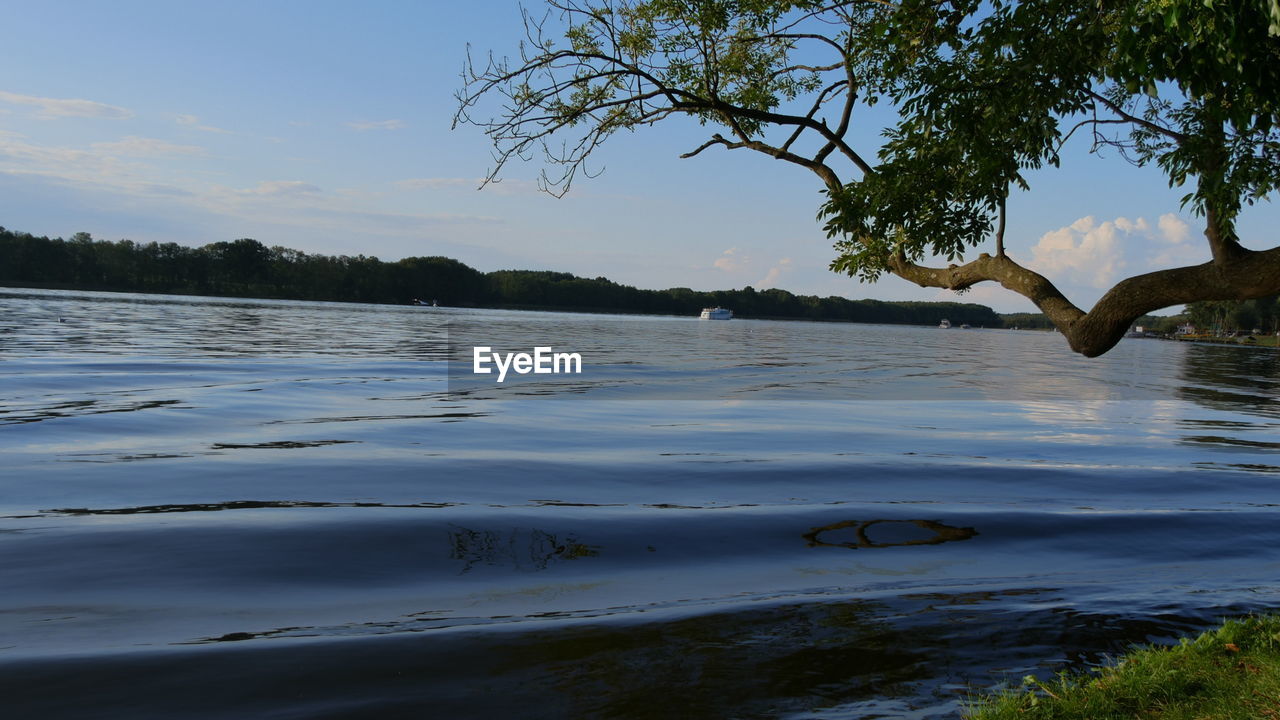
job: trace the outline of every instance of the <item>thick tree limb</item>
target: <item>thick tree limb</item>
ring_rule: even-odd
[[[900,253],[889,260],[889,268],[894,274],[922,286],[962,290],[984,281],[993,281],[1033,301],[1066,337],[1072,349],[1088,357],[1099,356],[1114,347],[1136,319],[1149,312],[1174,305],[1210,299],[1249,299],[1280,293],[1280,247],[1264,251],[1252,251],[1241,248],[1241,252],[1221,261],[1211,261],[1201,265],[1161,270],[1124,279],[1108,291],[1088,313],[1074,305],[1044,276],[1018,264],[1008,257],[995,257],[985,254],[967,264],[940,269],[916,265]]]

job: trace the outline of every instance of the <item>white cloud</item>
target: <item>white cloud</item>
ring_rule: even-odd
[[[1166,213],[1159,218],[1157,224],[1161,234],[1161,238],[1172,244],[1183,244],[1189,242],[1191,226],[1174,213]]]
[[[1159,238],[1166,243],[1151,259],[1152,267],[1163,268],[1199,264],[1210,260],[1210,255],[1207,246],[1192,241],[1192,227],[1175,213],[1167,213],[1158,219]]]
[[[724,251],[711,263],[714,268],[734,277],[733,281],[741,281],[749,283],[753,278],[760,278],[750,285],[759,289],[766,289],[777,287],[781,279],[792,274],[795,265],[792,257],[784,257],[772,262],[766,259],[758,259],[739,247],[733,247]],[[705,270],[705,266],[696,269]]]
[[[91,144],[93,150],[108,155],[117,155],[151,157],[170,155],[204,155],[206,152],[204,148],[192,145],[181,145],[158,139],[133,136],[127,136],[117,141]]]
[[[408,190],[427,190],[458,189],[471,191],[478,190],[504,195],[533,194],[541,192],[536,182],[527,180],[505,179],[490,182],[486,185],[483,178],[411,178],[395,182],[398,187]]]
[[[478,188],[484,180],[477,178],[411,178],[399,181],[395,184],[406,189],[435,189],[453,187],[467,187]]]
[[[316,229],[328,232],[346,231],[393,235],[410,237],[442,224],[489,224],[501,222],[498,218],[450,213],[410,214],[367,210],[355,199],[325,192],[313,184],[296,181],[265,181],[252,188],[238,189],[217,185],[201,195],[197,203],[207,210],[248,222]]]
[[[1083,233],[1088,231],[1095,223],[1095,218],[1091,215],[1076,220],[1070,227],[1070,229]]]
[[[45,98],[0,91],[0,102],[12,104],[31,106],[38,108],[38,115],[42,117],[80,117],[119,119],[133,117],[133,112],[124,108],[82,99],[67,99]]]
[[[143,198],[160,196],[177,197],[194,195],[181,180],[160,172],[155,168],[121,153],[105,151],[101,145],[115,145],[111,143],[92,145],[87,149],[34,145],[17,133],[0,131],[0,173],[18,177],[27,176],[46,178],[58,184],[87,190]]]
[[[1098,288],[1110,287],[1115,282],[1126,265],[1121,246],[1121,235],[1129,236],[1136,228],[1136,224],[1122,218],[1097,224],[1094,216],[1078,219],[1070,226],[1046,233],[1032,249],[1033,259],[1027,265],[1046,276]]]
[[[1098,289],[1109,288],[1124,275],[1203,262],[1208,259],[1207,249],[1192,241],[1190,225],[1175,213],[1166,213],[1153,224],[1144,218],[1131,219],[1122,217],[1100,223],[1094,216],[1082,217],[1070,225],[1044,234],[1031,249],[1033,259],[1026,265],[1063,285]]]
[[[1132,221],[1125,217],[1121,217],[1114,220],[1115,225],[1124,232],[1131,234],[1136,232],[1149,233],[1150,226],[1145,218],[1139,217],[1136,221]]]
[[[776,286],[780,277],[792,268],[793,263],[792,259],[788,257],[783,257],[774,266],[769,269],[764,278],[757,282],[755,285],[761,289],[768,289]]]
[[[16,175],[30,175],[47,177],[70,183],[100,186],[128,186],[140,180],[137,165],[124,162],[118,157],[98,151],[64,147],[52,147],[33,144],[17,133],[0,133],[0,172]]]
[[[0,174],[16,177],[44,178],[56,185],[74,188],[105,203],[121,203],[122,198],[132,208],[154,208],[157,213],[170,213],[176,208],[199,211],[223,220],[227,227],[237,227],[236,236],[270,235],[269,229],[304,230],[316,235],[379,236],[417,242],[446,226],[483,226],[503,223],[502,218],[454,213],[398,213],[372,209],[360,198],[337,196],[303,180],[270,180],[245,189],[207,183],[198,167],[186,162],[177,168],[150,163],[148,155],[193,155],[202,149],[150,138],[127,137],[115,142],[92,144],[82,148],[39,145],[18,133],[0,130]]]
[[[750,258],[744,254],[742,250],[738,248],[730,248],[722,253],[722,255],[713,262],[713,265],[720,270],[731,273],[737,272],[745,269],[750,262]]]
[[[310,195],[320,193],[321,189],[314,185],[301,181],[262,181],[257,187],[236,191],[243,194],[262,196],[289,196]]]
[[[346,125],[358,131],[379,130],[398,130],[407,127],[406,123],[398,119],[389,119],[391,120],[375,121],[350,122]]]
[[[190,127],[198,131],[220,134],[235,134],[230,131],[225,129],[207,125],[200,124],[198,116],[187,114],[179,114],[175,119],[178,124]]]
[[[999,312],[1038,312],[1037,308],[1026,298],[995,283],[981,283],[960,294],[953,291],[944,289],[936,291],[931,299],[942,302],[955,302],[985,304],[994,308]]]

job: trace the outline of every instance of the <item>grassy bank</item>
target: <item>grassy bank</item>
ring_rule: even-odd
[[[1280,346],[1280,336],[1263,334],[1255,336],[1239,337],[1218,337],[1205,335],[1187,336],[1179,336],[1174,339],[1182,341],[1213,344],[1232,345],[1239,345],[1276,348]]]
[[[1080,676],[1061,676],[1054,681],[1042,683],[1029,676],[1024,687],[975,701],[965,715],[971,720],[1131,720],[1137,718],[1156,720],[1280,720],[1280,616],[1232,621],[1177,646],[1141,648],[1094,673]]]

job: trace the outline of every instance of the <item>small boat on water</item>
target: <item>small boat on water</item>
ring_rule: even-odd
[[[412,305],[419,306],[438,307],[438,304],[436,300],[426,301],[416,298],[412,301]]]
[[[947,329],[951,328],[951,322],[947,319],[942,319],[938,326],[941,329]]]
[[[700,319],[705,320],[727,320],[732,319],[733,315],[731,310],[723,308],[717,306],[713,308],[703,308],[700,314]]]

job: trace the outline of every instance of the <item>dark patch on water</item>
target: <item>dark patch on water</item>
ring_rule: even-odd
[[[621,503],[595,503],[577,502],[557,500],[542,500],[537,499],[529,501],[537,506],[554,507],[621,507],[626,504]]]
[[[213,443],[210,448],[217,450],[228,449],[290,449],[319,447],[333,445],[356,443],[361,441],[332,439],[330,440],[298,441],[271,441],[267,442],[242,444],[236,443]]]
[[[179,651],[122,653],[102,658],[52,658],[0,665],[0,690],[15,717],[83,717],[86,706],[103,715],[143,720],[166,718],[300,717],[317,718],[528,717],[635,718],[766,718],[789,717],[957,719],[959,703],[971,693],[1030,674],[1046,678],[1061,666],[1084,670],[1137,643],[1165,642],[1210,623],[1203,615],[1085,612],[1061,606],[1061,589],[1036,588],[908,595],[888,600],[841,599],[767,604],[738,610],[620,624],[545,619],[559,627],[523,631],[440,633],[359,637],[344,641],[306,639],[297,628],[225,633]],[[138,678],[146,678],[147,692],[137,691]],[[1003,609],[1013,605],[1023,609],[1014,615]]]
[[[77,453],[58,459],[61,462],[97,463],[102,464],[124,462],[134,462],[148,460],[163,460],[180,459],[196,457],[201,454],[213,454],[207,453],[190,454],[186,453],[152,453],[130,454],[102,453]]]
[[[453,507],[457,503],[441,502],[430,502],[402,504],[371,502],[268,501],[245,500],[214,503],[173,504],[120,508],[66,508],[41,510],[41,516],[127,515],[139,515],[165,513],[208,512],[231,510],[235,511],[274,508],[439,508]],[[11,518],[40,516],[7,516]]]
[[[104,414],[137,412],[162,408],[179,409],[190,409],[190,406],[182,405],[183,401],[177,399],[155,400],[132,402],[122,402],[115,405],[110,405],[99,399],[85,399],[65,402],[49,406],[22,410],[0,411],[0,425],[12,425],[41,422],[55,419]]]
[[[599,556],[600,547],[585,544],[572,534],[561,536],[534,528],[514,528],[504,531],[478,530],[455,526],[449,531],[450,555],[451,559],[463,562],[458,574],[468,573],[478,565],[507,567],[518,571],[545,570],[554,562]]]
[[[1252,463],[1225,463],[1203,462],[1196,462],[1195,466],[1202,469],[1257,473],[1280,473],[1280,467],[1271,465]]]
[[[1217,436],[1190,436],[1183,439],[1184,443],[1210,446],[1246,448],[1267,451],[1280,451],[1280,442],[1251,440],[1246,438]]]
[[[669,509],[688,510],[709,510],[758,507],[758,503],[746,503],[715,505],[688,505],[668,503],[657,503],[655,504],[646,504],[642,507],[667,510]]]
[[[867,521],[847,520],[812,529],[802,536],[810,547],[822,546],[855,549],[883,548],[900,546],[929,545],[968,540],[977,535],[977,531],[970,527],[956,527],[930,520],[890,520],[880,519]],[[873,528],[878,532],[877,539],[873,540],[868,536]],[[909,528],[914,528],[922,532],[903,532]]]
[[[452,422],[468,419],[485,417],[490,413],[480,412],[449,412],[445,413],[419,414],[394,414],[322,417],[293,420],[281,420],[271,421],[263,424],[314,424],[337,423],[366,422],[394,420],[428,420],[435,419],[444,422]]]

